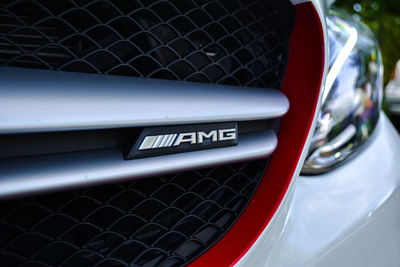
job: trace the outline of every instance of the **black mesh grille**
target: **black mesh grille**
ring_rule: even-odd
[[[140,180],[129,183],[111,185],[0,203],[0,261],[2,266],[53,266],[62,264],[64,266],[125,266],[130,264],[134,266],[181,266],[199,255],[220,238],[233,223],[244,209],[262,177],[266,164],[264,160],[183,173],[174,175]]]
[[[1,0],[0,5],[0,66],[6,66],[177,80],[186,81],[274,88],[280,89],[284,75],[288,51],[288,39],[294,19],[293,8],[288,0],[94,0]],[[0,265],[5,266],[156,266],[180,266],[186,264],[208,249],[232,226],[246,206],[263,175],[266,164],[265,160],[194,171],[124,183],[9,201],[0,203]]]
[[[93,0],[3,0],[0,4],[0,65],[91,73],[96,73],[200,82],[275,88],[279,89],[284,75],[287,53],[287,28],[281,19],[292,21],[292,14],[276,7],[289,1],[277,0],[135,0],[130,1],[118,0],[105,1]]]

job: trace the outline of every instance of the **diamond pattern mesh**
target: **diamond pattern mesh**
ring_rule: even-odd
[[[110,185],[31,198],[0,202],[0,261],[2,266],[153,266],[181,266],[198,256],[221,237],[229,228],[244,209],[255,190],[263,174],[267,161],[263,160],[182,173],[173,175],[140,180],[128,183]]]
[[[282,19],[290,20],[290,16],[279,8],[283,0],[32,0],[1,0],[0,5],[0,66],[6,66],[165,79],[173,80],[274,88],[280,89],[284,75],[288,50],[288,24],[282,23]],[[232,225],[243,211],[262,177],[266,164],[263,160],[188,172],[125,183],[65,192],[49,195],[0,202],[0,266],[183,266],[211,247]]]
[[[281,21],[282,15],[280,11],[270,6],[270,2],[284,2],[280,0],[131,0],[112,0],[108,1],[90,0],[3,0],[0,4],[0,65],[91,73],[95,73],[187,81],[275,88],[279,90],[284,74],[288,43]]]

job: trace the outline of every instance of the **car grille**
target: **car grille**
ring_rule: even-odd
[[[7,0],[0,3],[0,65],[68,71],[176,80],[273,88],[279,89],[284,75],[287,52],[287,37],[279,19],[282,14],[268,3],[275,1],[251,0],[222,0],[218,1],[198,0],[183,1],[175,0],[145,0],[129,1],[115,0],[111,1],[85,0],[27,0],[23,1]]]
[[[288,54],[288,40],[294,20],[294,14],[289,1],[275,0],[131,0],[3,0],[0,4],[0,66],[40,69],[208,83],[280,89],[284,78]],[[128,266],[181,266],[189,263],[217,242],[234,223],[246,207],[264,173],[268,160],[261,160],[192,171],[122,183],[0,202],[0,263],[6,266]]]
[[[139,180],[129,183],[116,184],[11,201],[0,203],[0,261],[3,266],[14,266],[24,263],[24,266],[127,266],[182,266],[203,252],[225,233],[243,210],[256,188],[263,174],[266,162],[263,160],[182,173],[174,175]]]

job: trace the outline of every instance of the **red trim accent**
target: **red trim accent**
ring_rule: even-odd
[[[311,2],[296,5],[296,23],[290,41],[289,61],[282,90],[288,98],[291,104],[289,112],[282,120],[278,139],[279,144],[271,159],[269,166],[257,190],[248,206],[238,220],[226,234],[210,249],[189,265],[193,267],[202,266],[229,266],[235,264],[251,247],[266,227],[279,206],[285,194],[293,176],[308,135],[313,119],[318,100],[323,74],[325,56],[323,32],[319,16]]]

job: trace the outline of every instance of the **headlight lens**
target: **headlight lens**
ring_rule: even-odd
[[[360,23],[340,11],[332,10],[327,22],[328,26],[329,43],[331,55],[330,60],[330,68],[322,98],[322,108],[319,114],[315,132],[311,142],[310,151],[302,170],[302,174],[316,174],[328,171],[354,154],[366,141],[371,135],[377,123],[381,106],[382,90],[382,66],[380,52],[374,37],[370,30]]]

